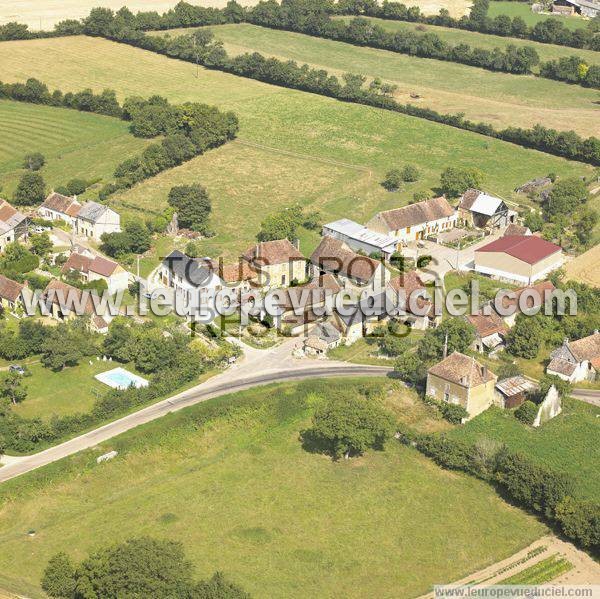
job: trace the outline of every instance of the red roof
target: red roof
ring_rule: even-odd
[[[500,238],[483,247],[476,250],[476,252],[503,252],[521,260],[529,264],[534,264],[551,255],[562,250],[562,247],[535,236],[528,236],[508,235]]]

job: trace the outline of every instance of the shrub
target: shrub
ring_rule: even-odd
[[[533,425],[539,409],[537,405],[533,401],[527,400],[516,409],[514,413],[515,417],[525,424],[529,425]]]

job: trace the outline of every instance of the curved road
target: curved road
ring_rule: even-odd
[[[228,377],[226,372],[209,380],[195,388],[168,399],[164,400],[84,434],[31,456],[17,457],[4,456],[4,465],[0,470],[0,483],[11,479],[83,450],[88,449],[138,426],[161,417],[167,414],[215,397],[271,383],[300,380],[314,378],[349,376],[386,376],[392,372],[393,368],[340,363],[331,366],[324,362],[313,365],[282,371],[267,372],[256,376]],[[217,382],[224,378],[236,379],[228,382]]]

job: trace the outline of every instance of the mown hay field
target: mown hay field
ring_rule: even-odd
[[[597,91],[537,77],[493,72],[457,63],[421,58],[289,32],[270,29],[248,24],[238,24],[211,27],[217,38],[223,41],[228,52],[233,55],[256,51],[266,55],[313,65],[339,75],[345,72],[361,73],[370,79],[377,77],[397,85],[396,99],[404,103],[410,103],[448,113],[462,112],[472,120],[490,123],[499,128],[510,126],[531,127],[538,123],[561,130],[576,130],[580,135],[600,134],[600,108]],[[178,29],[154,34],[173,36],[190,33],[190,29]],[[600,53],[591,53],[599,62]]]
[[[569,262],[565,266],[566,278],[572,280],[588,284],[596,287],[600,287],[600,245],[595,245],[594,247]]]
[[[0,183],[3,187],[0,196],[10,198],[23,171],[22,166],[24,155],[33,152],[41,152],[46,157],[46,164],[40,172],[50,188],[66,184],[71,178],[82,178],[90,181],[111,180],[115,166],[122,160],[141,151],[148,144],[147,140],[137,139],[129,133],[127,123],[114,118],[79,112],[73,110],[0,100]]]
[[[377,385],[375,381],[336,379],[264,387],[206,402],[140,427],[98,447],[9,482],[0,488],[0,586],[34,598],[40,597],[39,580],[49,557],[62,550],[79,560],[90,550],[134,536],[147,535],[181,541],[200,578],[220,570],[256,597],[415,597],[427,591],[432,584],[452,581],[513,554],[544,534],[546,528],[531,516],[503,501],[489,485],[466,475],[442,470],[417,452],[390,439],[384,451],[370,451],[361,458],[335,463],[329,457],[303,450],[299,432],[308,427],[315,404],[331,392],[343,393],[351,385]],[[385,399],[404,421],[428,427],[411,391],[398,389]],[[115,448],[120,454],[113,461],[97,465],[95,457]]]
[[[202,101],[235,111],[240,119],[239,141],[260,146],[262,157],[247,150],[241,160],[239,145],[229,144],[157,179],[149,180],[114,199],[129,209],[140,204],[145,209],[160,211],[166,206],[166,193],[169,185],[189,182],[190,178],[202,182],[217,181],[214,188],[207,184],[216,214],[211,223],[218,236],[210,240],[210,250],[240,251],[255,234],[259,217],[295,202],[308,203],[323,212],[323,218],[346,216],[357,220],[366,219],[379,209],[406,204],[416,190],[436,188],[442,170],[449,165],[476,166],[485,174],[485,188],[504,197],[512,197],[512,189],[526,180],[551,172],[564,176],[583,175],[592,172],[590,167],[467,132],[415,118],[278,87],[205,69],[197,71],[194,65],[116,43],[83,37],[0,43],[0,66],[5,80],[13,81],[35,76],[65,91],[79,90],[87,86],[97,91],[109,87],[115,89],[121,99],[131,95],[162,94],[174,102]],[[397,193],[384,192],[379,183],[389,169],[407,163],[417,164],[422,179]],[[251,160],[261,172],[250,188],[247,183],[253,175],[244,160]],[[287,171],[288,182],[276,182],[278,168]],[[136,216],[149,216],[143,211]],[[231,247],[232,238],[238,245]]]

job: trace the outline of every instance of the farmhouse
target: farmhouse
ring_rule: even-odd
[[[342,241],[354,251],[361,251],[369,255],[376,254],[381,255],[387,262],[398,249],[398,241],[393,237],[372,231],[366,227],[348,219],[342,219],[324,225],[322,231],[322,237],[326,236],[338,239]]]
[[[81,204],[77,200],[76,196],[70,197],[54,192],[52,192],[38,209],[39,216],[45,220],[54,221],[61,220],[72,226],[75,224],[75,220],[78,213],[81,208]]]
[[[495,394],[494,389],[497,379],[496,375],[489,371],[487,366],[481,364],[473,358],[458,352],[455,352],[428,370],[426,394],[437,400],[459,405],[465,408],[471,418],[484,411],[494,402]]]
[[[466,225],[481,228],[488,228],[493,229],[508,226],[516,217],[516,213],[510,211],[504,201],[499,198],[476,189],[469,189],[463,195],[458,207],[458,218]]]
[[[587,380],[595,380],[598,372],[600,372],[600,333],[596,330],[593,335],[571,342],[567,339],[565,339],[562,346],[551,353],[551,360],[547,367],[546,373],[558,376],[562,379],[571,382],[579,382]]]
[[[50,316],[54,319],[60,321],[68,321],[80,316],[86,316],[90,317],[90,329],[97,332],[104,334],[108,332],[108,323],[111,319],[109,315],[97,315],[90,291],[85,292],[68,284],[53,278],[48,284],[42,295],[43,299],[49,304]]]
[[[129,273],[115,262],[99,256],[94,256],[73,252],[63,266],[62,271],[62,275],[72,272],[79,273],[83,282],[91,282],[101,280],[106,282],[109,293],[115,293],[128,288],[129,280]]]
[[[101,236],[105,233],[115,233],[121,231],[119,214],[107,206],[91,201],[84,204],[77,213],[75,220],[75,234],[100,241]]]
[[[552,271],[560,268],[563,262],[562,248],[537,236],[512,236],[508,235],[500,238],[480,248],[475,250],[474,269],[479,273],[501,279],[529,284],[544,278]]]
[[[368,286],[376,292],[385,286],[389,276],[387,269],[381,262],[355,252],[342,240],[328,236],[324,236],[310,258],[312,276],[317,276],[327,273],[333,274],[345,285],[346,283],[360,287]]]
[[[7,310],[13,314],[18,315],[23,305],[23,296],[27,294],[31,295],[31,292],[26,284],[21,284],[0,274],[0,307]]]
[[[428,291],[416,271],[409,271],[389,281],[386,288],[386,293],[391,304],[397,309],[399,318],[413,328],[423,330],[433,326],[437,326],[441,321],[441,315],[436,315],[434,305],[430,299],[423,294]],[[414,311],[411,306],[415,307]]]
[[[586,17],[593,18],[600,15],[600,3],[589,1],[591,0],[554,0],[552,7],[552,12],[563,14],[579,14]]]
[[[0,199],[0,253],[4,251],[6,245],[27,236],[28,228],[28,221],[27,217],[17,210],[5,200]]]
[[[489,315],[482,313],[471,315],[469,314],[465,316],[466,320],[475,328],[475,339],[472,345],[472,349],[480,353],[497,351],[503,347],[504,343],[504,337],[509,329],[500,316],[492,311]]]
[[[299,250],[297,246],[292,244],[287,238],[265,242],[260,242],[247,250],[243,257],[258,273],[259,286],[269,289],[289,286],[292,281],[301,282],[306,278],[306,260]]]
[[[389,236],[404,244],[413,241],[423,239],[429,235],[453,228],[457,220],[457,214],[455,210],[448,202],[444,196],[420,202],[401,208],[381,212],[375,215],[366,225],[370,230]]]

